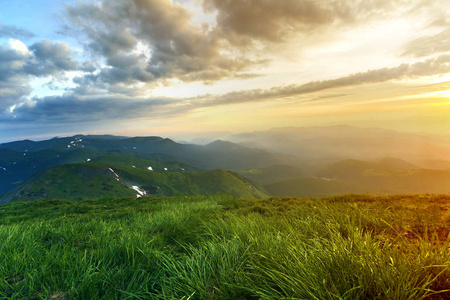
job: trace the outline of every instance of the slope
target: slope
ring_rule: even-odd
[[[14,187],[28,179],[33,175],[39,172],[54,166],[70,163],[78,163],[90,161],[94,161],[117,164],[119,165],[146,169],[150,166],[155,170],[163,171],[165,167],[169,171],[198,171],[198,169],[183,163],[176,162],[173,156],[161,154],[145,154],[123,151],[104,151],[88,149],[80,147],[73,148],[69,150],[65,149],[60,150],[50,149],[35,151],[22,151],[5,148],[0,149],[0,195],[4,194]]]
[[[0,203],[19,201],[27,201],[41,199],[56,199],[77,200],[98,198],[103,196],[116,197],[159,196],[228,194],[235,196],[250,198],[260,198],[269,196],[264,189],[258,184],[230,171],[222,170],[214,170],[202,172],[188,172],[184,173],[174,172],[160,172],[100,163],[80,163],[78,164],[67,164],[56,166],[40,172],[27,181],[12,190],[0,198]]]

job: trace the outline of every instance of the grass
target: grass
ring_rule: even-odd
[[[436,195],[382,196],[347,195],[322,199],[300,198],[239,199],[228,196],[121,199],[104,198],[76,202],[62,201],[38,201],[0,205],[0,299],[313,299],[445,299],[450,296],[450,230],[450,197]]]

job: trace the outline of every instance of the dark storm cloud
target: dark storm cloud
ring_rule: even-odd
[[[33,33],[25,29],[20,28],[12,25],[8,25],[2,24],[0,21],[0,38],[31,38],[35,36]]]

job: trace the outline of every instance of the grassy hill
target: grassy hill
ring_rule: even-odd
[[[98,198],[102,196],[109,197],[132,197],[145,192],[145,196],[205,195],[226,194],[242,197],[258,198],[268,196],[264,189],[258,184],[230,171],[222,170],[216,170],[201,172],[160,172],[109,164],[95,163],[66,164],[50,168],[37,174],[2,197],[0,202],[21,201],[27,201],[41,199],[58,199],[77,200]]]
[[[199,169],[182,163],[176,162],[173,156],[161,154],[143,154],[124,151],[103,151],[80,148],[69,150],[60,150],[48,149],[31,152],[23,152],[6,148],[0,149],[0,179],[0,196],[21,183],[27,180],[33,175],[39,172],[54,166],[71,163],[80,163],[90,161],[94,161],[114,164],[145,169],[151,166],[155,170],[163,171],[165,167],[170,171],[177,171],[181,172],[192,171],[198,171]]]
[[[0,299],[355,299],[448,299],[450,287],[450,235],[450,198],[446,196],[419,195],[383,197],[348,195],[323,199],[274,198],[264,199],[238,199],[228,196],[153,198],[133,198],[74,201],[46,200],[0,205]]]

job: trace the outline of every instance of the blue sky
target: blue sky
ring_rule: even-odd
[[[72,3],[75,1],[45,0],[36,1],[16,0],[2,0],[2,8],[0,11],[0,19],[2,23],[15,26],[26,29],[35,34],[37,36],[29,40],[35,40],[41,38],[64,40],[65,36],[57,34],[58,28],[60,21],[58,15],[60,15],[64,8],[65,3]]]
[[[126,135],[159,135],[186,139],[190,137],[211,135],[218,137],[231,133],[289,126],[315,126],[344,124],[438,134],[450,134],[450,5],[446,6],[439,0],[393,0],[361,1],[339,0],[332,2],[322,0],[250,1],[191,0],[173,1],[167,0],[17,1],[3,0],[0,16],[0,142],[28,138],[36,139],[54,136],[93,132]]]

